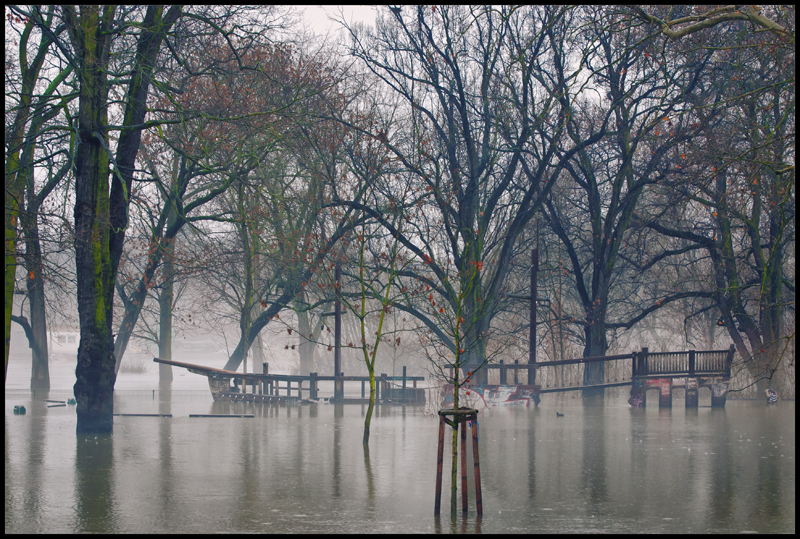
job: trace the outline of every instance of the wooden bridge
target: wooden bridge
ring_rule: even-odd
[[[338,376],[326,376],[311,372],[308,376],[279,374],[268,374],[268,363],[263,363],[263,373],[244,373],[157,358],[153,362],[184,368],[193,373],[207,377],[210,390],[215,401],[281,403],[306,400],[315,401],[319,400],[318,381],[334,381],[334,397],[329,401],[345,404],[367,404],[369,400],[366,394],[369,376],[346,376],[342,373]],[[424,404],[424,389],[417,388],[417,382],[425,379],[421,376],[407,376],[405,365],[402,376],[389,376],[382,374],[376,377],[376,403]],[[361,382],[361,398],[344,398],[344,382]],[[305,392],[307,399],[302,399]]]
[[[566,360],[520,364],[516,361],[512,364],[491,364],[484,367],[490,371],[499,371],[499,384],[491,384],[469,387],[486,400],[487,396],[493,398],[502,393],[500,388],[517,385],[518,391],[509,393],[511,397],[504,403],[512,403],[525,394],[538,405],[540,394],[545,393],[625,386],[631,385],[631,405],[637,407],[645,405],[645,394],[647,390],[659,390],[659,407],[672,407],[672,389],[685,388],[686,407],[698,407],[698,388],[703,387],[710,388],[712,396],[712,407],[724,406],[730,378],[731,366],[735,350],[733,344],[728,350],[662,352],[652,353],[647,348],[628,354],[570,359]],[[569,365],[594,363],[596,362],[617,362],[621,364],[615,369],[605,369],[605,378],[602,382],[588,385],[574,385],[555,387],[536,385],[537,371]],[[520,383],[520,371],[525,375],[524,384]],[[514,378],[509,381],[509,370]],[[450,377],[454,374],[450,364]]]

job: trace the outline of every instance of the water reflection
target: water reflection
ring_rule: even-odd
[[[738,471],[731,469],[729,464],[734,459],[732,443],[714,444],[713,449],[703,452],[712,454],[712,482],[714,494],[709,501],[709,527],[713,529],[724,526],[726,522],[735,511],[734,503],[736,495],[735,475]],[[715,427],[712,432],[718,429],[729,432],[731,427],[729,423],[727,414],[721,413],[717,410],[713,410],[714,414],[712,418]]]
[[[123,413],[173,414],[173,418],[118,417],[113,437],[76,437],[74,408],[47,408],[43,401],[7,400],[7,410],[20,403],[28,408],[27,416],[5,416],[6,531],[14,533],[200,533],[204,532],[335,533],[413,532],[417,533],[636,532],[691,533],[754,531],[794,533],[795,524],[794,403],[782,402],[777,409],[729,400],[726,409],[632,409],[623,403],[588,408],[568,400],[543,403],[540,409],[493,408],[480,412],[480,452],[484,517],[475,518],[474,475],[468,472],[469,514],[433,518],[437,420],[412,407],[381,406],[372,423],[369,449],[362,446],[365,407],[336,405],[268,406],[238,403],[213,403],[207,395],[190,398],[175,392],[170,396],[120,397],[114,408]],[[253,413],[254,418],[188,418],[190,413]],[[443,507],[448,507],[449,474],[445,474]]]
[[[583,488],[588,492],[590,504],[589,508],[593,513],[599,511],[601,504],[607,501],[606,478],[607,469],[606,458],[604,414],[602,407],[589,407],[584,410],[583,419],[583,427],[584,433],[582,447],[582,472],[581,476]]]
[[[80,435],[76,436],[75,477],[75,514],[76,522],[74,528],[76,532],[91,533],[117,533],[112,486],[112,478],[114,458],[113,451],[113,434],[102,434],[97,436]]]
[[[364,462],[367,484],[367,509],[374,512],[375,506],[375,483],[370,460],[370,451],[368,445],[363,445]]]
[[[41,515],[45,507],[47,499],[44,493],[43,465],[45,461],[45,448],[47,444],[45,430],[45,416],[43,412],[46,406],[45,402],[39,401],[28,404],[24,425],[26,431],[24,435],[28,442],[30,449],[25,460],[24,472],[27,479],[25,486],[24,505],[26,511],[33,515]],[[8,428],[6,428],[6,447],[8,444]],[[46,399],[49,393],[39,390]]]
[[[158,455],[159,479],[157,484],[159,499],[163,501],[158,507],[156,518],[161,522],[168,522],[173,509],[173,502],[175,495],[176,478],[174,477],[172,465],[174,456],[173,455],[172,430],[173,422],[167,418],[158,418]],[[171,384],[163,383],[159,393],[158,414],[172,414],[172,399]]]
[[[344,413],[344,405],[340,404],[334,404],[333,436],[333,446],[332,450],[333,454],[333,489],[332,496],[338,499],[341,495],[341,446],[342,424],[342,420]]]
[[[754,497],[752,508],[752,513],[757,514],[761,517],[776,518],[784,512],[783,503],[786,493],[782,491],[782,486],[780,480],[780,456],[774,440],[774,435],[765,423],[757,423],[753,438],[762,447],[767,447],[766,455],[758,455],[755,451],[753,457],[757,463],[757,484],[756,491],[760,494]],[[769,406],[766,413],[773,414],[775,409]]]

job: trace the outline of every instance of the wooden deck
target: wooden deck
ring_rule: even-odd
[[[369,402],[366,387],[370,376],[320,375],[314,373],[304,375],[243,373],[154,357],[154,362],[187,369],[190,372],[207,377],[212,395],[216,401],[274,403],[307,402],[323,402],[319,398],[318,381],[332,381],[343,386],[344,382],[361,382],[361,398],[339,398],[336,402],[344,404],[364,404]],[[417,388],[417,381],[425,381],[423,376],[389,376],[383,374],[375,376],[377,393],[376,403],[397,404],[424,404],[424,390]],[[393,383],[402,383],[401,387],[393,387]],[[230,387],[233,380],[236,388]],[[334,402],[332,398],[325,402]]]

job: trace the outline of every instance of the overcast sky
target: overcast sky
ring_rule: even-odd
[[[361,22],[373,24],[377,13],[377,6],[361,5],[350,5],[344,6],[326,5],[324,6],[316,5],[299,8],[305,23],[318,34],[325,34],[329,31],[339,31],[340,25],[328,19],[329,15],[338,19],[343,16],[348,23],[357,22]]]

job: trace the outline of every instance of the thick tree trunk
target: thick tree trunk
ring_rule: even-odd
[[[165,271],[166,279],[159,298],[159,358],[172,360],[172,327],[173,287],[174,277],[172,273],[172,268],[171,253],[169,253],[165,260]],[[173,379],[172,365],[159,364],[159,382],[171,382]]]
[[[44,295],[44,283],[41,274],[41,257],[39,256],[36,270],[30,270],[27,281],[30,308],[32,335],[36,345],[32,347],[32,354],[31,389],[50,389],[50,384],[48,358],[48,350]]]
[[[278,298],[252,322],[247,335],[242,334],[236,347],[223,368],[226,370],[237,370],[246,356],[247,352],[258,334],[269,322],[272,318],[282,310],[290,301],[294,295],[291,291],[286,291]]]
[[[486,312],[481,312],[486,306],[487,301],[481,301],[481,275],[477,272],[470,280],[470,274],[466,274],[461,284],[463,290],[467,290],[463,310],[464,316],[462,346],[465,350],[462,360],[463,366],[473,373],[470,378],[475,385],[483,385],[488,383],[488,370],[480,367],[485,366],[487,361],[486,352],[486,335],[489,329],[489,317]]]
[[[307,375],[314,370],[314,352],[316,347],[315,343],[311,340],[310,336],[313,337],[313,331],[309,319],[309,313],[305,309],[297,312],[299,336],[300,375]],[[298,297],[301,302],[305,303],[305,295],[302,291]]]
[[[74,32],[80,31],[82,56],[78,131],[79,142],[75,162],[75,207],[74,211],[77,291],[80,335],[74,392],[77,403],[77,433],[111,432],[113,427],[113,388],[116,377],[112,335],[112,304],[114,279],[109,248],[110,231],[108,189],[109,171],[108,138],[106,134],[107,114],[107,91],[106,70],[110,35],[103,36],[98,8],[82,6],[80,19]],[[104,13],[104,23],[110,23],[113,18],[113,9]]]
[[[34,149],[34,145],[27,145],[23,153],[20,175],[25,178],[25,182],[27,186],[27,209],[21,216],[21,222],[24,233],[26,250],[25,261],[26,275],[26,285],[29,299],[32,336],[36,343],[31,343],[32,355],[31,389],[50,389],[48,358],[47,330],[45,306],[43,263],[38,222],[39,208],[40,204],[37,200],[35,189],[32,164]]]
[[[77,146],[75,158],[75,240],[78,308],[81,333],[74,391],[77,404],[77,432],[111,432],[113,424],[113,388],[116,377],[116,364],[112,334],[114,285],[127,227],[129,198],[141,136],[141,127],[145,116],[147,97],[156,57],[164,37],[181,13],[181,7],[171,7],[166,18],[162,18],[163,7],[149,6],[142,23],[133,66],[130,72],[123,122],[129,129],[121,131],[117,149],[115,176],[109,184],[110,160],[107,127],[107,78],[110,48],[114,33],[115,7],[109,6],[102,9],[93,6],[81,6],[79,17],[72,6],[64,6],[64,18],[79,65],[75,66],[80,76]]]
[[[175,278],[174,267],[175,240],[173,236],[168,242],[164,250],[163,263],[163,269],[164,281],[159,299],[159,358],[172,360],[172,330],[174,295],[174,282]],[[159,382],[171,382],[173,378],[172,366],[159,363]],[[177,219],[174,210],[168,210],[167,225],[171,229]],[[170,188],[174,192],[176,188],[175,176],[173,174]]]
[[[18,112],[14,130],[8,133],[6,142],[12,150],[6,159],[5,192],[5,275],[4,283],[5,309],[5,366],[4,381],[7,376],[8,359],[11,333],[10,328],[13,306],[13,301],[17,264],[17,248],[20,202],[24,199],[24,181],[18,171],[19,165],[19,148],[21,144],[24,124],[28,116],[26,110],[24,115],[21,110]]]
[[[584,329],[586,341],[583,357],[593,357],[605,355],[608,348],[605,324],[605,312],[601,309],[590,309]],[[604,383],[605,366],[604,362],[584,363],[583,385],[592,385]],[[593,389],[586,389],[582,391],[584,402],[593,403],[599,403],[604,397],[604,388],[595,388]]]

